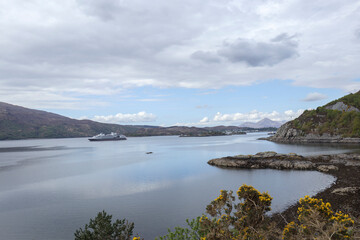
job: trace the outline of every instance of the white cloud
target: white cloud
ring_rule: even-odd
[[[301,115],[304,111],[303,109],[300,109],[296,111],[290,110],[285,111],[284,113],[286,117],[284,117],[284,120],[290,120],[297,117]]]
[[[194,123],[177,123],[173,125],[177,126],[193,126],[204,127],[208,126],[227,125],[239,125],[245,122],[256,122],[261,120],[265,118],[268,118],[274,121],[289,121],[294,119],[301,115],[304,111],[302,108],[297,110],[288,110],[281,113],[276,111],[268,112],[260,112],[256,110],[246,113],[233,113],[223,114],[219,112],[215,114],[216,115],[212,118],[205,117],[198,122]]]
[[[300,109],[296,111],[290,110],[288,110],[282,113],[280,113],[276,111],[268,112],[260,112],[256,110],[246,113],[237,113],[223,114],[219,112],[213,117],[212,121],[215,122],[239,122],[237,123],[246,122],[255,122],[261,120],[265,118],[268,118],[275,121],[287,121],[297,117],[302,114],[304,110]]]
[[[208,117],[204,117],[204,118],[200,120],[200,123],[205,123],[209,122],[209,118]]]
[[[314,93],[310,93],[303,99],[301,100],[305,101],[316,101],[326,99],[327,97],[326,95],[316,92],[312,92]]]
[[[76,119],[81,120],[87,120],[90,118],[86,116],[81,116]]]
[[[138,113],[132,114],[127,114],[119,113],[115,115],[101,116],[95,116],[92,120],[105,123],[127,123],[146,122],[152,122],[156,121],[156,117],[155,115],[151,113],[147,113],[143,111]]]

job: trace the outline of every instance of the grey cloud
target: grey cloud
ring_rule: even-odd
[[[358,28],[357,30],[356,28],[355,35],[359,40],[360,38],[360,28]]]
[[[328,98],[327,95],[322,94],[317,92],[312,92],[314,93],[310,93],[303,99],[301,100],[304,101],[309,102],[322,100]]]
[[[220,62],[220,59],[215,53],[211,52],[199,51],[195,51],[191,56],[191,58],[203,61],[209,63],[215,63]]]
[[[359,76],[359,51],[354,51],[359,45],[354,40],[353,30],[359,27],[356,1],[346,0],[341,2],[333,0],[325,5],[319,0],[306,4],[299,0],[284,2],[279,5],[276,1],[255,1],[207,0],[133,0],[87,0],[48,1],[31,0],[27,1],[0,1],[0,84],[3,88],[12,87],[26,90],[35,96],[31,87],[36,87],[43,91],[50,87],[55,89],[59,94],[70,93],[74,96],[84,95],[84,89],[90,94],[114,94],[123,88],[142,86],[199,88],[219,88],[230,85],[250,85],[259,80],[276,79],[292,79],[297,85],[306,86],[344,88],[359,88],[359,83],[351,81]],[[247,67],[237,63],[244,63],[250,66],[264,66],[261,68]],[[323,63],[331,61],[331,65],[316,65],[319,61]],[[300,34],[295,36],[283,32],[291,33],[295,30]],[[299,55],[294,62],[285,60]],[[9,93],[2,98],[10,98],[13,92]],[[229,41],[223,44],[224,39],[236,39],[240,39]],[[258,13],[260,7],[267,11]],[[352,39],[347,38],[351,30]],[[24,101],[31,98],[27,95]],[[199,60],[206,64],[198,64]]]
[[[227,42],[224,43],[223,48],[218,51],[218,54],[222,56],[230,61],[234,63],[239,62],[243,62],[250,66],[254,67],[259,66],[272,66],[281,62],[287,59],[298,55],[297,48],[297,43],[290,37],[286,34],[282,34],[274,38],[273,38],[271,42],[258,42],[254,40],[243,39],[239,39],[236,41],[231,43]]]
[[[112,20],[117,16],[121,14],[122,7],[121,5],[121,1],[115,0],[76,0],[79,5],[79,6],[83,8],[84,12],[90,15],[98,17],[103,20],[105,21]]]
[[[297,43],[294,41],[293,41],[297,35],[295,34],[291,36],[288,35],[288,33],[283,33],[278,35],[272,39],[270,40],[273,42],[280,42],[289,41],[287,42],[291,45],[292,44],[295,46],[297,46]]]

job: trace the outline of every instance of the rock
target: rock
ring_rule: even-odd
[[[338,170],[338,167],[333,165],[319,165],[317,168],[317,170],[323,172],[327,172],[331,170]]]
[[[331,162],[329,163],[338,164],[346,164],[347,161],[340,159],[333,159],[329,161]]]
[[[346,187],[344,188],[338,188],[333,190],[332,193],[335,194],[342,195],[346,195],[350,193],[350,194],[354,194],[358,191],[360,190],[360,187]]]
[[[356,167],[360,166],[360,161],[355,161],[350,160],[346,161],[345,167],[346,166],[351,166]]]
[[[347,105],[340,101],[341,102],[338,102],[332,105],[326,107],[326,109],[336,110],[341,111],[349,112],[350,111],[354,111],[359,112],[360,110],[352,106]]]
[[[358,154],[338,154],[318,156],[309,156],[305,157],[294,153],[284,154],[279,154],[270,150],[269,152],[260,152],[254,155],[238,155],[234,157],[227,157],[210,160],[208,163],[211,165],[222,167],[245,168],[250,169],[266,168],[273,169],[282,169],[305,170],[316,170],[321,172],[338,171],[340,166],[349,166],[360,167],[360,161],[357,160]]]
[[[235,155],[234,158],[239,159],[249,159],[250,158],[249,155]]]
[[[273,157],[277,155],[277,153],[273,151],[268,151],[266,152],[260,152],[256,154],[256,156],[260,156],[264,158],[266,158]]]
[[[293,164],[289,161],[283,160],[276,160],[272,162],[269,165],[270,168],[281,169],[291,169],[293,168]]]
[[[222,167],[229,167],[242,168],[248,165],[248,162],[243,160],[238,160],[231,158],[219,158],[217,159],[213,159],[209,161],[208,160],[208,164],[217,166]]]
[[[295,162],[294,163],[294,169],[299,170],[309,170],[314,169],[316,165],[313,163],[309,161],[297,161]]]
[[[327,155],[322,155],[320,156],[319,156],[322,160],[329,161],[331,158],[331,156]]]

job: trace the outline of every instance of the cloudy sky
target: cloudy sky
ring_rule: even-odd
[[[305,109],[314,108],[346,94],[360,90],[360,0],[314,0],[310,1],[294,0],[281,1],[253,0],[151,0],[47,0],[0,0],[0,101],[32,108],[50,111],[74,118],[87,118],[99,121],[126,124],[171,125],[232,125],[247,121],[255,121],[265,117],[275,120],[290,120],[297,116]]]

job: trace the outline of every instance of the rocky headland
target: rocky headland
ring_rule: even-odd
[[[306,132],[300,128],[293,127],[293,122],[287,122],[278,129],[275,135],[271,136],[267,138],[263,138],[263,140],[267,140],[275,142],[286,143],[333,143],[356,144],[360,144],[360,137],[345,137],[342,135],[336,135],[329,133],[322,133],[322,134],[315,132]]]
[[[342,97],[316,109],[312,110],[307,110],[297,118],[282,125],[273,136],[266,138],[266,140],[285,143],[343,143],[360,144],[360,90],[359,92]]]
[[[293,153],[287,154],[282,154],[274,152],[261,152],[254,155],[239,155],[220,158],[209,160],[208,164],[219,167],[228,168],[259,169],[297,170],[308,170],[317,171],[333,175],[336,179],[332,186],[313,197],[324,199],[325,202],[330,202],[334,209],[349,212],[356,217],[360,217],[360,154],[351,153],[347,154],[335,154],[312,156],[304,156]],[[284,216],[288,221],[293,219],[298,206],[299,205],[295,204],[282,213],[272,216],[284,224]]]

